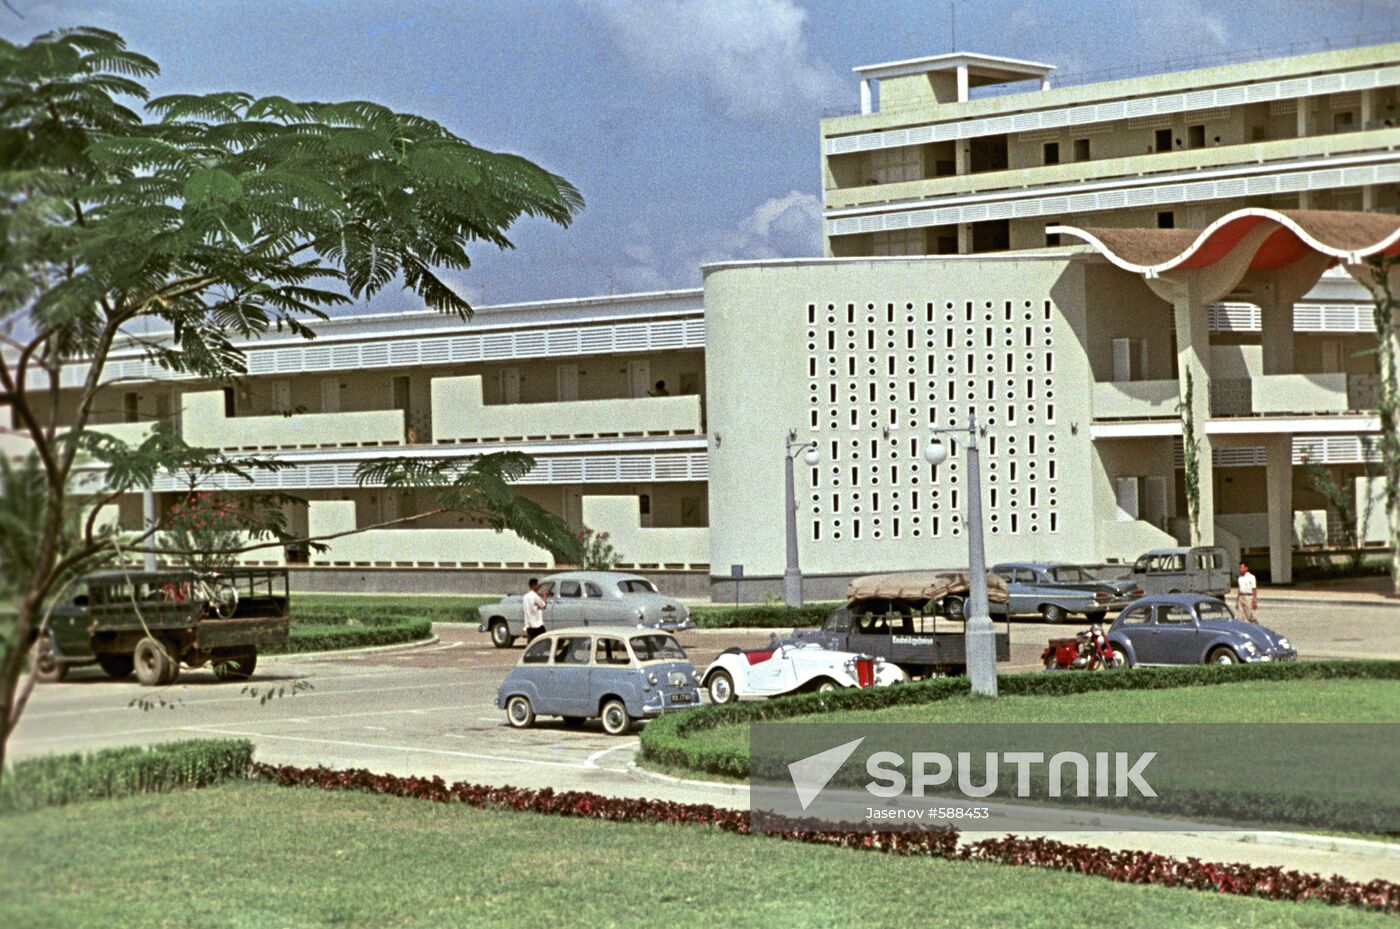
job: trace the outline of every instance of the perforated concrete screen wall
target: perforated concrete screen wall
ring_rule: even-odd
[[[933,427],[966,427],[971,409],[982,424],[988,533],[1059,532],[1054,305],[1050,299],[930,300],[925,292],[916,300],[809,303],[806,308],[808,416],[802,436],[817,441],[822,462],[806,470],[806,499],[800,509],[809,516],[811,541],[875,541],[961,535],[965,460],[953,436],[949,461],[935,468],[922,456]]]
[[[924,258],[728,266],[709,270],[706,280],[708,420],[710,439],[711,564],[744,564],[747,576],[780,574],[784,564],[782,445],[788,429],[817,444],[821,460],[814,468],[797,459],[798,537],[803,574],[841,574],[965,564],[966,436],[954,436],[954,454],[936,469],[923,458],[933,428],[966,427],[971,410],[982,424],[983,494],[988,558],[1090,558],[1097,552],[1099,509],[1112,516],[1112,495],[1087,436],[1092,388],[1085,344],[1085,277],[1081,263],[1069,258]]]

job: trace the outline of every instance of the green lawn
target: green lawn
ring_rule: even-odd
[[[862,926],[1046,927],[1298,927],[1395,925],[1393,919],[1346,908],[1256,900],[1188,890],[1125,885],[1098,878],[994,864],[913,859],[740,836],[700,827],[620,824],[474,809],[421,801],[237,783],[198,791],[91,803],[0,818],[0,925],[20,927],[272,927],[585,926],[824,927],[847,922]]]
[[[1400,721],[1400,681],[1344,680],[1256,682],[1147,690],[1128,690],[1045,696],[1004,696],[994,701],[967,696],[918,705],[895,706],[877,710],[850,710],[785,718],[783,722],[861,723],[1033,723],[1037,722],[1152,723],[1302,723],[1335,722],[1366,723]],[[727,751],[748,752],[749,724],[743,723],[698,731],[687,736],[688,741]]]

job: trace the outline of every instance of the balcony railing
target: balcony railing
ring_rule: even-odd
[[[701,407],[698,395],[485,405],[481,377],[476,375],[432,380],[433,430],[438,443],[696,434],[701,431]]]
[[[1393,149],[1400,145],[1400,129],[1393,128],[1193,149],[1002,170],[892,183],[827,189],[825,207],[829,210],[873,204],[932,199],[944,196],[959,196],[1005,190],[1044,189],[1046,195],[1055,192],[1056,186],[1176,172],[1194,173],[1205,170],[1279,162],[1280,169],[1287,168],[1288,162],[1311,158]]]
[[[1374,378],[1359,377],[1354,390],[1349,375],[1340,373],[1266,375],[1249,379],[1214,379],[1211,385],[1211,414],[1217,417],[1260,415],[1341,413],[1351,410],[1374,409]]]
[[[400,410],[229,417],[225,415],[225,398],[221,392],[189,393],[183,397],[182,423],[184,441],[194,446],[243,450],[334,447],[371,447],[400,445],[405,443],[404,413]]]

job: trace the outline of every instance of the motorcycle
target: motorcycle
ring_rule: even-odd
[[[1051,639],[1041,655],[1045,671],[1113,669],[1126,666],[1126,655],[1114,649],[1101,626],[1096,623],[1087,630],[1079,633],[1073,638]]]

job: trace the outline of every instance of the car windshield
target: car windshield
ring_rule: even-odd
[[[619,581],[618,586],[623,593],[656,593],[656,588],[650,582],[642,579],[626,579]]]
[[[662,634],[649,634],[635,636],[630,639],[631,647],[639,661],[670,660],[686,660],[686,654],[678,642],[673,636]]]
[[[1051,569],[1051,576],[1055,581],[1064,582],[1090,582],[1096,579],[1078,566],[1061,566]]]
[[[1211,602],[1198,602],[1196,609],[1200,622],[1220,622],[1231,621],[1235,619],[1229,607],[1225,603]]]

